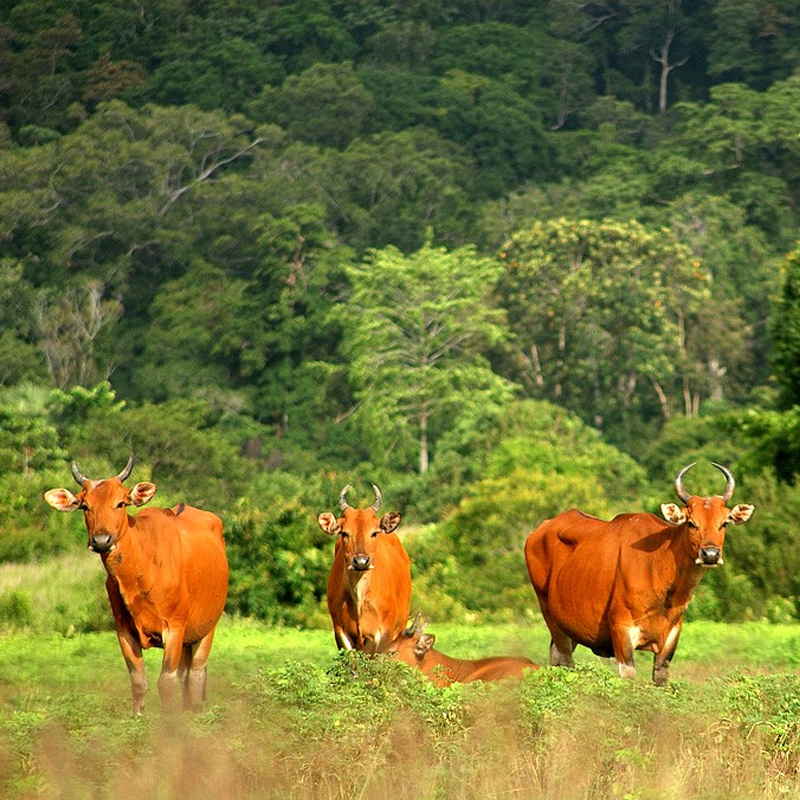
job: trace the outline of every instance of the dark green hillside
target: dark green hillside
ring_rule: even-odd
[[[594,502],[598,511],[653,509],[671,497],[675,470],[695,459],[723,461],[735,471],[740,498],[759,506],[753,522],[730,538],[730,559],[704,585],[703,614],[744,618],[796,613],[796,482],[800,459],[797,417],[797,237],[800,221],[800,4],[711,2],[413,2],[342,0],[232,2],[11,0],[0,8],[0,510],[4,523],[3,560],[37,559],[75,545],[81,526],[43,509],[41,491],[68,482],[72,457],[93,475],[112,474],[135,452],[138,477],[157,481],[165,499],[187,499],[223,513],[236,559],[236,608],[268,618],[307,622],[317,612],[327,552],[312,523],[348,482],[366,494],[373,480],[419,535],[419,563],[433,593],[438,569],[447,609],[518,613],[517,575],[492,599],[480,579],[462,592],[453,569],[481,562],[481,523],[498,536],[516,537],[558,506]],[[717,491],[713,469],[692,473],[705,492]],[[503,556],[517,558],[515,537]]]

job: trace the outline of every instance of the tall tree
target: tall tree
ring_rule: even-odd
[[[763,90],[776,81],[787,78],[795,71],[798,36],[800,32],[800,7],[796,0],[716,0],[712,4],[713,22],[708,32],[709,46],[709,72],[711,76],[729,82],[743,82],[752,88]]]
[[[23,265],[10,259],[0,259],[0,386],[14,385],[23,381],[43,378],[45,374],[44,360],[34,344],[36,336],[36,293],[32,286],[22,277]]]
[[[361,82],[350,63],[338,64],[317,63],[299,75],[288,77],[280,88],[265,87],[259,99],[250,104],[249,113],[257,119],[281,125],[293,139],[341,149],[362,132],[373,111],[373,99]]]
[[[491,371],[482,351],[504,338],[501,312],[490,304],[490,292],[501,268],[497,262],[477,255],[471,247],[450,251],[427,244],[407,257],[394,247],[372,252],[367,260],[349,271],[354,292],[346,307],[344,347],[351,360],[351,378],[356,389],[363,430],[373,441],[394,458],[410,453],[415,439],[420,474],[427,472],[435,436],[452,425],[453,415],[460,405],[480,397],[489,402],[502,398],[508,391],[508,385]]]
[[[691,25],[682,7],[682,0],[660,0],[656,2],[649,0],[627,0],[629,20],[620,34],[620,41],[627,52],[639,54],[644,60],[643,77],[644,89],[649,89],[650,59],[658,65],[658,77],[657,106],[660,113],[664,113],[667,109],[669,81],[672,72],[685,64],[693,54],[687,38]]]
[[[676,379],[689,415],[693,413],[698,369],[687,342],[700,300],[707,295],[705,275],[700,269],[700,263],[668,231],[648,231],[637,223],[595,222],[587,220],[562,219],[540,222],[512,236],[502,254],[507,268],[500,282],[501,299],[509,313],[510,326],[515,334],[517,365],[510,372],[529,387],[530,394],[566,405],[599,427],[610,420],[623,421],[644,395],[657,396],[663,417],[668,417],[676,398],[671,396]]]
[[[113,371],[115,365],[108,347],[102,348],[103,340],[108,338],[109,330],[121,313],[121,305],[117,300],[104,298],[104,285],[99,282],[91,282],[82,287],[73,287],[58,295],[42,299],[39,308],[39,346],[44,354],[53,384],[61,388],[75,384],[86,386],[108,378]]]
[[[783,269],[783,283],[771,317],[771,329],[773,341],[772,359],[781,394],[782,404],[786,407],[800,406],[800,245],[784,258]]]

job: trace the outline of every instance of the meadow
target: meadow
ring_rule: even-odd
[[[52,566],[0,570],[0,595],[7,619],[18,613],[24,622],[5,623],[0,640],[0,796],[10,798],[197,798],[385,798],[388,794],[408,800],[463,798],[633,798],[800,798],[800,626],[755,622],[736,625],[698,621],[687,623],[672,669],[672,683],[664,690],[650,685],[651,655],[639,654],[636,682],[619,681],[610,663],[579,647],[576,670],[542,668],[520,681],[436,688],[412,670],[385,657],[370,659],[335,652],[331,631],[272,628],[245,618],[223,617],[209,664],[208,701],[204,713],[169,717],[160,712],[156,687],[161,652],[148,652],[149,695],[145,717],[133,720],[127,674],[112,631],[76,632],[64,607],[65,585],[71,585],[70,602],[84,621],[104,612],[96,591],[102,582],[93,560],[62,561],[55,581]],[[429,623],[441,650],[461,658],[514,652],[544,663],[550,639],[532,601],[531,618],[501,625]]]

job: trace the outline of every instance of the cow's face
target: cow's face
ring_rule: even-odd
[[[396,512],[391,512],[379,517],[374,508],[360,509],[347,506],[339,518],[328,512],[318,515],[318,524],[327,534],[339,536],[338,547],[342,548],[347,570],[357,576],[374,568],[374,557],[380,535],[392,533],[398,526],[402,515]]]
[[[666,520],[674,524],[684,526],[687,547],[696,564],[705,567],[713,567],[723,564],[722,553],[726,529],[729,524],[742,524],[748,520],[754,511],[754,506],[740,503],[729,510],[722,496],[703,497],[691,496],[686,500],[686,504],[683,508],[673,503],[662,504],[661,509]]]
[[[422,667],[426,656],[432,648],[435,642],[435,635],[424,633],[425,624],[419,622],[419,614],[413,624],[394,639],[386,649],[386,653],[393,656],[403,663],[413,667]]]
[[[55,510],[66,511],[83,510],[88,533],[88,545],[89,549],[102,554],[107,553],[114,549],[127,529],[128,523],[127,507],[131,505],[140,506],[148,502],[156,493],[156,485],[149,482],[138,483],[129,491],[117,477],[104,480],[96,481],[86,480],[81,491],[76,495],[64,488],[54,489],[45,493],[44,498]]]

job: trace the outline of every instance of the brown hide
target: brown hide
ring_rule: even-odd
[[[332,535],[338,535],[327,587],[327,601],[337,645],[341,649],[356,649],[371,653],[382,652],[389,643],[402,632],[409,615],[411,588],[410,560],[395,532],[401,516],[392,511],[379,518],[377,512],[381,497],[376,487],[377,504],[367,509],[352,508],[343,501],[346,488],[340,497],[340,505],[345,506],[339,519],[327,512],[319,515],[318,522],[323,530]]]
[[[389,645],[386,652],[395,656],[405,664],[417,668],[438,687],[445,687],[455,682],[466,683],[477,681],[491,681],[509,678],[520,678],[525,669],[538,669],[539,665],[524,657],[498,656],[476,659],[460,659],[451,657],[434,649],[435,635],[423,633],[425,625],[419,623],[419,617],[412,626],[404,631]]]
[[[46,502],[60,511],[83,510],[91,549],[99,552],[107,573],[106,587],[115,621],[118,640],[130,674],[135,716],[143,712],[146,681],[142,651],[151,647],[164,648],[162,669],[158,684],[162,705],[172,708],[177,682],[181,683],[185,708],[198,708],[204,699],[206,666],[216,625],[222,614],[226,600],[229,574],[220,518],[209,512],[181,504],[173,510],[158,508],[146,509],[133,516],[127,513],[127,505],[142,505],[152,497],[156,488],[152,483],[139,483],[130,491],[116,477],[98,481],[87,480],[77,496],[65,489],[54,489],[45,494]]]
[[[742,504],[730,509],[725,506],[734,488],[731,475],[726,496],[689,496],[678,485],[685,469],[680,472],[675,485],[686,507],[666,503],[661,507],[669,522],[647,513],[622,514],[607,522],[573,509],[546,521],[528,536],[525,548],[527,568],[545,620],[551,632],[550,664],[572,666],[572,652],[578,643],[590,648],[598,655],[616,657],[621,677],[635,678],[634,649],[654,652],[653,681],[659,685],[667,683],[669,664],[677,646],[685,609],[706,569],[722,564],[722,551],[727,523],[743,524],[751,515],[754,507]]]

